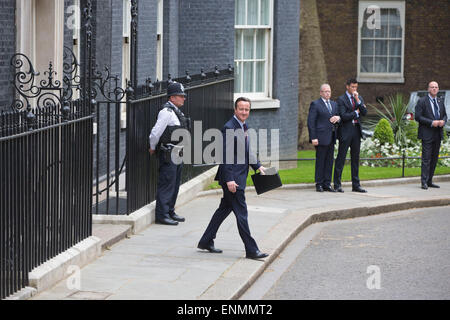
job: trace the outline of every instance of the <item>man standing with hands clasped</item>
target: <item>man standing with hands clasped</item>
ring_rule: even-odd
[[[248,175],[250,165],[255,171],[259,169],[262,175],[265,169],[254,156],[250,149],[249,138],[247,131],[248,129],[246,122],[250,112],[251,103],[248,98],[242,97],[236,100],[234,108],[234,115],[224,126],[222,130],[223,140],[223,163],[219,165],[215,180],[219,182],[223,190],[223,197],[218,208],[213,215],[209,224],[198,244],[198,248],[204,250],[214,253],[220,253],[223,251],[214,247],[214,241],[218,229],[227,216],[233,211],[236,217],[239,234],[244,243],[246,254],[246,258],[255,259],[266,258],[268,254],[260,252],[256,243],[250,233],[248,222],[248,214],[245,197],[246,180]]]
[[[332,170],[333,165],[334,147],[337,135],[337,127],[340,120],[338,113],[338,108],[336,102],[330,100],[331,94],[331,87],[327,84],[323,84],[320,89],[320,98],[312,102],[309,109],[308,120],[307,122],[310,140],[316,150],[315,175],[316,191],[321,192],[325,191],[336,192],[331,186]]]
[[[341,186],[341,178],[347,152],[350,146],[351,164],[352,191],[364,193],[368,192],[360,187],[359,170],[360,147],[362,135],[361,117],[366,115],[367,111],[362,98],[357,91],[358,83],[356,79],[349,79],[346,83],[346,92],[337,99],[338,108],[342,123],[338,130],[339,147],[337,157],[335,162],[334,181],[334,187],[337,192],[344,192]]]
[[[434,173],[438,160],[440,145],[443,138],[443,127],[447,121],[447,116],[443,101],[437,98],[439,87],[437,82],[433,81],[428,84],[428,95],[424,97],[420,98],[415,108],[415,120],[419,123],[418,134],[418,138],[422,140],[421,188],[425,190],[429,187],[436,188],[440,187],[432,182]]]

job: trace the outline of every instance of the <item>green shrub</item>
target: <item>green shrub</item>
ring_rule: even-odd
[[[405,98],[400,92],[394,95],[387,97],[388,102],[386,106],[383,102],[379,102],[383,109],[380,109],[372,104],[372,106],[380,117],[386,119],[389,123],[393,131],[395,143],[400,146],[406,146],[406,133],[405,131],[406,127],[410,121],[406,120],[404,116],[407,110],[407,102]]]
[[[390,124],[387,120],[383,118],[378,123],[375,128],[373,137],[377,139],[381,144],[393,144],[394,142],[394,134],[392,128]]]
[[[418,123],[415,121],[409,121],[409,122],[405,129],[407,140],[408,138],[411,142],[411,144],[416,144],[418,141],[418,137],[417,139],[418,133]]]

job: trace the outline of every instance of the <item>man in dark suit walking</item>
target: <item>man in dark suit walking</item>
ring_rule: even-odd
[[[314,101],[310,105],[309,112],[307,121],[310,141],[315,147],[316,151],[315,174],[316,191],[321,192],[325,191],[336,192],[331,186],[334,149],[337,133],[337,129],[340,118],[338,114],[338,108],[336,102],[330,100],[331,94],[331,87],[327,84],[323,84],[320,89],[320,98]]]
[[[439,87],[437,82],[433,81],[428,84],[428,95],[419,99],[419,100],[415,108],[415,120],[419,123],[418,134],[418,138],[422,140],[421,188],[426,190],[429,187],[438,188],[440,187],[432,182],[434,173],[438,160],[439,151],[442,138],[443,140],[443,127],[447,121],[447,116],[443,101],[437,98]]]
[[[366,115],[367,111],[362,98],[357,91],[358,83],[356,79],[349,79],[346,83],[346,92],[337,99],[337,103],[340,117],[341,117],[341,124],[338,131],[339,146],[338,153],[335,163],[334,178],[334,189],[339,192],[344,192],[341,186],[341,178],[347,152],[350,146],[351,164],[352,191],[364,193],[367,191],[360,187],[359,172],[360,144],[362,136],[361,117]]]
[[[249,138],[247,134],[248,127],[245,122],[249,116],[251,103],[249,99],[242,97],[236,100],[234,108],[234,115],[224,126],[222,130],[224,145],[223,163],[219,167],[215,180],[219,182],[223,190],[223,197],[219,206],[206,229],[198,244],[198,248],[214,253],[220,253],[223,251],[214,247],[214,241],[217,232],[221,224],[233,210],[236,217],[239,234],[244,244],[247,258],[256,259],[266,258],[268,254],[260,252],[255,240],[251,236],[248,223],[248,214],[244,192],[250,164],[255,171],[259,169],[263,175],[265,168],[260,164],[249,150]]]

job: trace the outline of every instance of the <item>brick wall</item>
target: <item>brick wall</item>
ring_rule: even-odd
[[[192,74],[200,73],[202,66],[205,71],[213,71],[216,64],[221,69],[227,68],[228,64],[234,65],[234,0],[210,0],[208,1],[198,0],[179,1],[179,39],[178,72],[180,75],[184,75],[187,69]]]
[[[6,109],[12,101],[13,93],[13,88],[11,82],[13,79],[13,74],[10,65],[10,60],[15,51],[15,0],[0,0],[0,21],[2,22],[0,26],[0,110]]]
[[[450,55],[448,54],[450,47],[448,40],[450,36],[450,3],[446,0],[437,0],[435,1],[427,1],[425,6],[423,1],[405,1],[405,42],[404,75],[405,80],[404,84],[386,83],[360,83],[359,91],[365,98],[367,103],[375,103],[376,97],[384,97],[399,92],[404,93],[408,98],[411,91],[426,90],[428,81],[435,80],[439,83],[441,89],[450,89],[450,80],[447,69],[450,64]],[[344,92],[346,79],[357,74],[358,22],[358,0],[317,0],[319,18],[321,29],[322,43],[327,67],[328,79],[333,91],[332,98],[336,98]]]

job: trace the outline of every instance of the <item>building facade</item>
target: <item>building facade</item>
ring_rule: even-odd
[[[296,157],[297,145],[298,77],[299,16],[300,2],[284,0],[212,0],[208,1],[194,0],[153,0],[138,2],[137,81],[141,85],[149,78],[153,81],[181,77],[188,71],[191,75],[214,70],[216,66],[221,70],[233,66],[235,73],[235,96],[249,96],[253,102],[253,111],[249,121],[252,128],[263,129],[278,129],[280,145],[277,151],[285,157]],[[1,17],[0,38],[1,49],[0,56],[0,109],[8,109],[14,93],[11,83],[14,75],[9,59],[16,52],[24,53],[30,58],[37,70],[46,70],[49,60],[53,63],[55,71],[61,77],[63,65],[63,46],[69,47],[80,61],[84,54],[82,30],[86,0],[0,0]],[[130,44],[131,0],[92,0],[93,48],[96,70],[103,71],[106,65],[112,75],[119,75],[122,88],[126,88],[126,79],[130,80]]]
[[[450,2],[445,0],[428,1],[406,0],[395,1],[337,0],[317,0],[317,6],[323,50],[328,78],[333,90],[333,98],[338,97],[345,89],[346,78],[355,77],[359,80],[359,91],[369,104],[376,104],[377,100],[388,102],[386,97],[399,92],[408,97],[411,91],[426,90],[428,82],[434,80],[438,82],[441,89],[450,89],[450,81],[447,70],[450,60],[448,39],[450,35]]]

